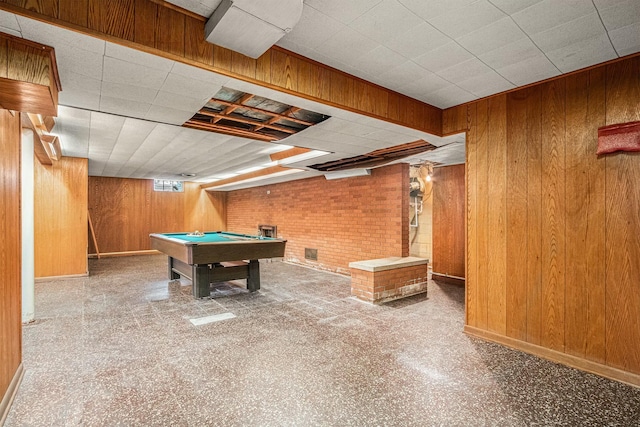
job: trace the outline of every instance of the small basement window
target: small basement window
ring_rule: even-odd
[[[173,192],[183,192],[184,190],[183,182],[181,181],[166,180],[158,179],[154,179],[154,191]]]

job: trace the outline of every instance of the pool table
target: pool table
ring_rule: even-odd
[[[260,288],[259,258],[284,257],[286,240],[218,231],[203,233],[199,236],[188,233],[158,233],[150,234],[151,249],[155,249],[168,255],[168,271],[170,280],[177,279],[182,276],[192,280],[193,294],[198,299],[210,295],[209,283],[247,278],[247,289],[252,293]]]

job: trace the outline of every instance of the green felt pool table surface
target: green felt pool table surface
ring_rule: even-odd
[[[205,232],[202,236],[192,235],[189,233],[162,233],[164,236],[175,239],[183,240],[192,243],[220,243],[236,241],[257,240],[275,240],[270,238],[227,232]]]

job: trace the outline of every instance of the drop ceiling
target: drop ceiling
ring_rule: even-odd
[[[464,162],[464,135],[440,137],[314,102],[19,16],[0,10],[0,31],[55,47],[63,90],[60,94],[60,112],[54,132],[59,134],[64,155],[89,158],[89,175],[135,178],[179,179],[182,173],[197,173],[195,180],[205,182],[228,179],[246,171],[273,165],[270,155],[294,146],[309,148],[316,157],[290,160],[285,166],[300,169],[292,173],[224,185],[227,190],[320,175],[308,166],[352,157],[422,139],[438,148],[401,161],[452,164]],[[640,0],[370,0],[305,0],[302,19],[278,44],[284,48],[417,99],[444,108],[640,51]],[[184,124],[223,87],[256,95],[330,116],[327,120],[275,143],[184,128]],[[208,18],[220,0],[174,0],[174,4]]]
[[[640,0],[312,0],[304,0],[303,14],[297,25],[277,43],[281,47],[440,108],[446,108],[640,51]],[[174,4],[206,17],[214,11],[221,0],[170,0]]]

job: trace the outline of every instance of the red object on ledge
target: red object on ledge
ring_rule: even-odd
[[[640,152],[640,121],[605,126],[598,129],[598,142],[597,155],[604,154],[620,151]]]

